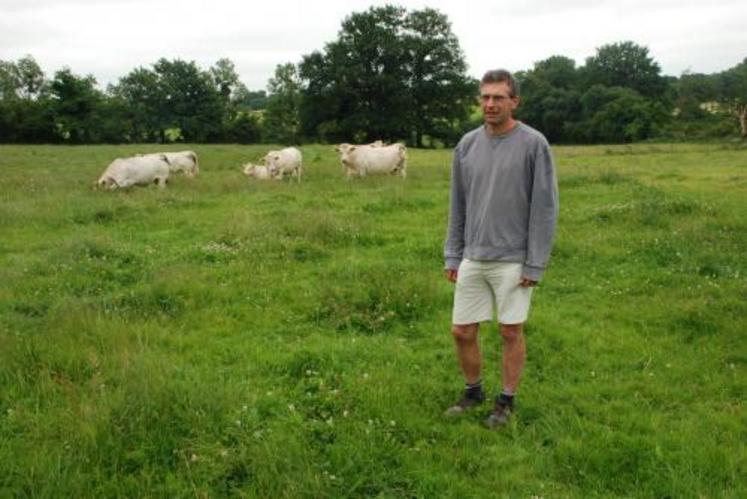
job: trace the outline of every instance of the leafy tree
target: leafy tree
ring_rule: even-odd
[[[581,97],[579,75],[573,60],[563,56],[556,56],[537,62],[532,70],[516,75],[520,85],[521,104],[517,112],[517,117],[542,131],[551,142],[570,142],[573,138],[570,131],[573,127],[573,123],[581,120]]]
[[[268,90],[269,94],[264,124],[267,141],[285,144],[297,144],[299,140],[300,121],[301,85],[296,66],[291,63],[277,65],[275,72],[275,76],[268,81]]]
[[[240,111],[232,119],[229,123],[226,133],[225,138],[228,142],[245,144],[258,143],[261,139],[261,127],[259,118],[256,112]]]
[[[168,123],[163,119],[160,113],[160,103],[163,99],[158,81],[158,75],[152,70],[140,67],[133,70],[127,75],[119,80],[117,85],[110,87],[109,92],[113,99],[120,103],[124,111],[122,115],[124,122],[124,140],[131,142],[149,142],[159,140],[163,141],[163,130],[168,127]]]
[[[167,130],[177,129],[182,139],[196,142],[220,139],[226,110],[219,91],[210,73],[201,71],[194,62],[186,62],[178,59],[172,61],[162,58],[153,65],[153,69],[138,68],[122,79],[112,90],[112,94],[122,99],[129,109],[128,114],[130,140],[156,140],[160,142],[167,142]]]
[[[660,67],[649,55],[647,48],[636,44],[632,40],[605,45],[597,49],[597,54],[586,59],[586,63],[582,70],[582,74],[587,88],[596,85],[603,85],[609,87],[626,87],[634,90],[644,97],[654,99],[665,99],[667,91],[667,85],[665,80],[660,74]]]
[[[225,102],[229,103],[234,95],[240,83],[238,75],[235,70],[235,66],[232,61],[226,58],[222,58],[216,62],[214,66],[210,68],[209,72],[216,87],[219,93]]]
[[[602,85],[594,85],[581,98],[584,120],[570,127],[578,140],[596,143],[623,143],[646,139],[652,137],[666,117],[666,111],[661,104],[645,98],[630,88],[618,87],[606,87]]]
[[[95,142],[95,134],[98,128],[98,124],[95,119],[95,112],[103,97],[102,93],[96,89],[96,79],[92,76],[81,77],[72,73],[70,69],[66,68],[55,73],[54,78],[50,84],[50,91],[52,102],[52,108],[58,132],[63,139],[77,144]]]
[[[33,57],[28,55],[15,62],[0,61],[0,98],[4,100],[20,99],[27,100],[31,100],[40,97],[45,87],[46,82],[44,74],[40,67]]]
[[[51,104],[46,95],[48,83],[42,70],[32,56],[26,56],[16,61],[0,61],[0,140],[4,142],[27,142],[31,143],[52,142],[58,140],[51,110]]]
[[[708,75],[684,73],[675,83],[675,103],[677,118],[685,120],[702,119],[708,114],[703,105],[716,100],[716,93],[715,80]]]
[[[201,71],[193,61],[187,62],[178,59],[171,61],[161,58],[154,66],[159,92],[158,112],[162,121],[161,139],[165,140],[166,128],[178,128],[184,140],[190,142],[201,142],[215,139],[219,134],[225,110],[218,91],[213,84],[209,74]]]
[[[717,85],[719,100],[739,121],[741,137],[747,140],[747,57],[741,63],[730,69],[719,74],[717,81]]]
[[[421,145],[425,134],[452,139],[460,121],[466,119],[474,90],[464,72],[466,67],[456,38],[451,32],[447,18],[431,8],[409,13],[403,8],[389,5],[381,7],[372,7],[364,12],[354,13],[344,20],[337,39],[327,45],[323,51],[316,51],[304,57],[300,66],[300,74],[305,84],[301,114],[305,134],[318,136],[323,140],[350,140],[358,142],[376,139],[393,140],[404,138]]]
[[[405,20],[402,39],[408,64],[406,68],[410,80],[407,85],[411,97],[409,107],[411,114],[409,121],[411,130],[414,137],[413,143],[418,147],[423,147],[423,135],[444,139],[449,142],[455,142],[459,133],[458,124],[468,117],[469,107],[474,98],[476,86],[466,74],[466,63],[457,38],[453,33],[447,17],[434,9],[427,8],[422,10],[411,12]]]

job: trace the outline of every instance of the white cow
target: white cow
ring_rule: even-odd
[[[169,164],[169,169],[171,173],[182,172],[188,177],[191,178],[195,177],[199,172],[199,167],[197,154],[193,151],[180,151],[178,152],[168,152],[138,155],[138,157],[155,156],[165,156]]]
[[[105,171],[99,179],[97,183],[99,187],[109,189],[126,188],[136,185],[147,185],[155,183],[162,189],[165,188],[169,175],[169,163],[164,155],[149,155],[124,158],[117,158],[107,167]]]
[[[268,167],[263,165],[257,165],[250,163],[246,163],[243,167],[243,171],[247,176],[252,177],[263,180],[269,179],[271,178],[271,174]]]
[[[371,174],[386,174],[399,175],[404,179],[406,175],[406,148],[403,144],[381,145],[376,143],[365,145],[353,145],[344,143],[335,147],[336,151],[340,153],[342,166],[348,177],[356,175],[361,177]]]
[[[297,181],[300,182],[303,173],[302,158],[301,152],[297,149],[293,147],[289,147],[278,151],[272,151],[268,152],[264,159],[265,163],[269,170],[271,175],[276,178],[282,179],[285,174],[290,174],[296,176]]]

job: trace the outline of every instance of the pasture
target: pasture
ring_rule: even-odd
[[[463,390],[449,329],[452,286],[443,278],[441,258],[447,211],[450,151],[409,150],[408,178],[386,177],[345,180],[332,146],[303,146],[304,182],[262,182],[245,178],[239,165],[260,158],[271,147],[186,144],[170,150],[194,149],[201,157],[199,178],[173,177],[164,192],[153,187],[111,192],[93,191],[92,184],[115,156],[160,150],[160,146],[0,146],[0,497],[735,497],[747,497],[747,375],[747,150],[735,145],[651,145],[554,148],[560,188],[561,216],[551,264],[536,294],[526,330],[528,357],[513,424],[499,432],[486,431],[479,423],[489,408],[449,421],[441,413]],[[482,326],[485,386],[493,394],[499,389],[497,327]]]

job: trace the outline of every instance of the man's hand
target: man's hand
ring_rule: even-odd
[[[522,277],[519,284],[522,287],[532,287],[536,286],[538,281],[532,280],[526,277]]]
[[[445,272],[446,277],[449,282],[456,283],[458,274],[457,270],[451,269],[447,269]]]

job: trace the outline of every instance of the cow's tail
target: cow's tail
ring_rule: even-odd
[[[193,163],[193,175],[197,175],[199,172],[198,155],[194,152],[190,152],[189,155]]]
[[[406,178],[407,154],[407,150],[405,144],[398,144],[400,153],[400,159],[398,163],[398,167],[399,173],[402,178]]]

